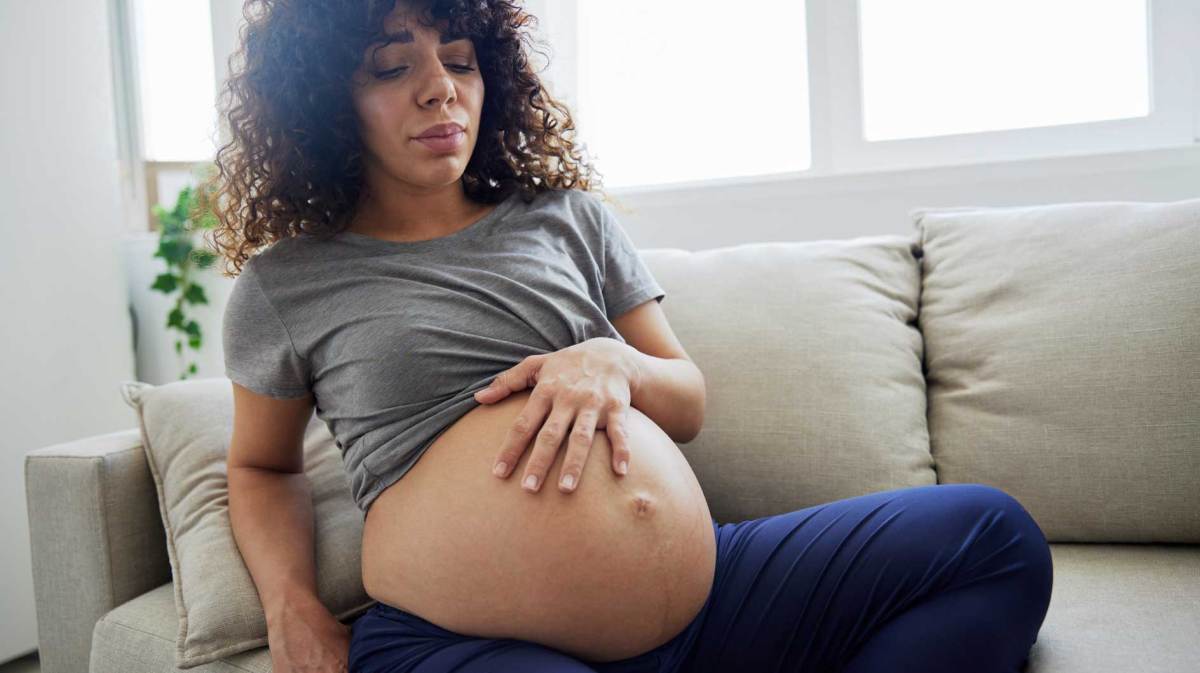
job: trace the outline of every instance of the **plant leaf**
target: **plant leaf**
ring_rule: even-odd
[[[194,284],[189,284],[183,295],[184,300],[191,304],[208,304],[204,290],[202,286],[192,283]]]
[[[169,264],[182,265],[187,259],[193,248],[192,243],[187,238],[172,236],[164,236],[160,241],[158,250],[161,255]]]
[[[169,294],[175,291],[178,285],[178,277],[172,273],[168,272],[158,275],[149,289],[160,291]]]

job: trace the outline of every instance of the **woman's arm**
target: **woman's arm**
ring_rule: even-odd
[[[287,610],[325,610],[317,598],[314,551],[313,514],[310,487],[305,473],[282,472],[270,469],[246,466],[231,466],[228,471],[230,520],[236,542],[257,589],[267,618],[269,631],[285,614]]]
[[[629,347],[638,372],[636,385],[631,387],[631,405],[650,418],[678,443],[690,443],[700,432],[704,421],[706,402],[706,382],[701,371],[686,352],[670,325],[660,304],[650,299],[611,321]]]
[[[638,374],[636,387],[631,388],[631,406],[636,408],[656,423],[674,442],[687,443],[694,439],[700,432],[704,417],[706,397],[705,380],[699,368],[688,358],[663,358],[643,353],[630,346],[630,354],[637,364]]]
[[[276,399],[261,395],[234,383],[234,427],[227,464],[230,521],[236,544],[257,589],[266,617],[272,669],[275,673],[298,671],[329,673],[344,671],[348,659],[350,632],[321,602],[317,592],[313,509],[310,486],[304,467],[303,433],[314,408],[314,398]]]

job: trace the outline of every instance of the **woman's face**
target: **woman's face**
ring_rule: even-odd
[[[383,46],[376,44],[368,48],[359,69],[354,76],[353,98],[361,129],[368,177],[374,171],[374,182],[405,182],[416,188],[445,186],[458,180],[464,172],[476,144],[484,95],[484,85],[472,41],[468,38],[455,39],[422,24],[401,1],[385,20],[385,31],[393,40]],[[453,147],[435,147],[415,139],[432,126],[455,121],[465,129]]]

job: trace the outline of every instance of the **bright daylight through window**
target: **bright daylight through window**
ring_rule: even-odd
[[[209,0],[133,0],[138,83],[143,134],[143,159],[150,161],[208,161],[214,156],[216,149],[216,121],[214,60]]]
[[[865,140],[873,141],[1047,126],[1146,116],[1149,112],[1147,0],[906,0],[859,0]]]
[[[804,170],[810,165],[805,3],[797,0],[747,0],[738,4],[680,0],[578,0],[578,120],[579,132],[608,187],[656,184]]]

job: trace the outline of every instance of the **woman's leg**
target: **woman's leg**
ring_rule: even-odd
[[[348,673],[567,673],[595,673],[594,669],[562,652],[531,642],[512,639],[487,639],[460,635],[433,624],[415,615],[378,602],[353,623],[348,665]]]
[[[1019,502],[1000,489],[982,484],[945,484],[895,489],[837,501],[788,513],[718,526],[717,574],[709,601],[685,647],[687,651],[680,672],[703,673],[726,671],[762,672],[927,673],[1013,673],[1022,669],[1048,609],[1053,576],[1050,552],[1042,531]]]

